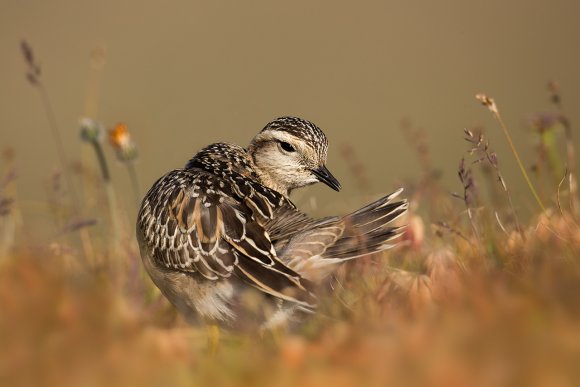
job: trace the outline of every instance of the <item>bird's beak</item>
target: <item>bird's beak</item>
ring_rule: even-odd
[[[341,187],[340,183],[338,181],[330,172],[326,167],[327,166],[323,166],[317,169],[313,169],[312,172],[318,179],[319,181],[324,183],[336,191],[339,191]]]

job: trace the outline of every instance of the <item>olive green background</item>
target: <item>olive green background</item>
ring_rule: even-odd
[[[312,120],[325,130],[330,141],[329,168],[342,183],[343,191],[338,194],[323,186],[310,188],[306,196],[298,194],[297,202],[308,211],[316,197],[317,211],[323,213],[339,208],[351,209],[365,201],[339,150],[346,142],[352,146],[373,185],[363,193],[376,195],[392,189],[398,180],[419,175],[420,168],[413,149],[408,147],[399,127],[405,117],[427,132],[434,165],[443,172],[443,185],[450,191],[461,189],[456,179],[457,164],[466,146],[462,139],[462,128],[484,125],[520,207],[534,206],[502,135],[492,117],[472,96],[479,91],[495,97],[528,166],[532,163],[534,138],[521,124],[535,112],[550,110],[546,82],[555,78],[561,83],[564,106],[574,125],[580,125],[580,2],[576,0],[398,1],[113,1],[57,0],[51,1],[1,0],[0,11],[0,146],[15,149],[20,197],[28,218],[41,220],[49,216],[44,203],[46,183],[59,164],[39,95],[24,79],[25,66],[19,50],[20,39],[29,41],[38,59],[70,160],[78,159],[83,151],[78,135],[78,119],[84,114],[90,53],[97,43],[106,46],[106,63],[101,75],[98,118],[108,127],[120,121],[126,122],[141,151],[137,166],[143,191],[164,172],[183,165],[198,149],[214,141],[229,141],[244,145],[270,120],[281,115],[296,115]],[[126,173],[107,148],[113,176],[123,206],[133,205]]]

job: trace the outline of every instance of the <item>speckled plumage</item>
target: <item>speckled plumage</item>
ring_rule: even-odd
[[[323,132],[312,123],[298,118],[284,117],[270,123],[257,135],[248,149],[225,143],[212,144],[198,152],[183,168],[171,171],[156,182],[144,198],[137,220],[137,235],[145,267],[155,283],[166,297],[189,319],[202,319],[234,325],[244,312],[239,295],[247,289],[256,289],[284,311],[297,309],[311,311],[316,308],[315,284],[331,272],[336,263],[390,247],[390,240],[400,235],[400,229],[387,225],[406,211],[407,202],[390,202],[400,191],[385,197],[347,216],[312,219],[298,210],[286,195],[291,189],[314,182],[314,177],[336,188],[340,187],[332,175],[323,173],[328,143]],[[267,170],[270,160],[281,165],[295,165],[297,176],[310,176],[304,183],[273,181],[280,177]],[[281,313],[272,313],[268,318],[273,321],[280,318]],[[291,148],[278,146],[281,142],[291,141]],[[267,157],[258,156],[263,150]]]

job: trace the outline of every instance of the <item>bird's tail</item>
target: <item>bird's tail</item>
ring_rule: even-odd
[[[334,264],[365,255],[385,250],[395,245],[394,239],[402,235],[405,226],[393,226],[392,222],[404,214],[408,208],[408,202],[404,200],[392,202],[403,190],[400,189],[350,214],[340,218],[330,218],[323,220],[312,227],[293,238],[285,249],[283,255],[286,259],[287,265],[307,278],[313,280],[327,274],[331,271]]]

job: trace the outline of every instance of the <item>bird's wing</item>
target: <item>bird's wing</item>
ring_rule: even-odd
[[[338,259],[342,260],[355,258],[362,255],[384,250],[393,246],[391,240],[402,235],[405,227],[399,226],[393,226],[393,222],[407,212],[408,206],[407,200],[403,200],[395,202],[391,201],[403,191],[400,189],[342,218],[342,222],[344,225],[344,232],[337,241],[324,252],[323,256],[327,259]]]
[[[392,222],[406,212],[409,204],[405,201],[391,202],[403,190],[398,190],[344,217],[325,218],[294,234],[279,253],[282,260],[291,268],[299,272],[308,279],[318,280],[330,271],[333,264],[387,249],[393,245],[391,240],[402,234],[402,227],[392,226]]]
[[[147,242],[152,249],[152,256],[156,263],[163,267],[188,273],[198,273],[210,281],[235,275],[262,291],[282,299],[298,303],[307,308],[314,308],[315,302],[310,283],[279,260],[269,235],[262,224],[273,216],[274,208],[283,197],[236,175],[226,178],[219,177],[200,170],[175,170],[160,179],[146,196],[139,215],[139,225]]]
[[[277,207],[273,217],[265,221],[264,226],[268,232],[278,252],[282,250],[293,237],[302,230],[309,229],[320,222],[320,220],[314,219],[295,208],[295,206],[289,201]]]

